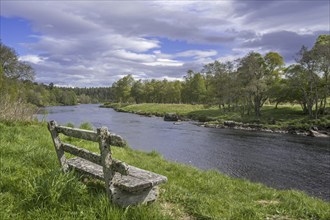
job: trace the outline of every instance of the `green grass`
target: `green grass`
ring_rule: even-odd
[[[103,183],[95,181],[86,181],[74,173],[63,174],[60,169],[52,142],[45,124],[16,122],[0,122],[0,153],[1,157],[0,200],[0,207],[1,219],[121,219],[251,219],[330,219],[330,203],[308,196],[301,192],[276,190],[244,180],[231,178],[214,171],[204,171],[185,165],[166,161],[156,152],[145,153],[127,148],[112,147],[114,157],[123,160],[129,164],[161,174],[168,177],[168,183],[161,185],[161,193],[159,198],[154,204],[136,206],[125,209],[114,206],[107,200]],[[82,145],[88,149],[97,152],[99,147],[94,143],[72,139],[75,145]]]
[[[141,113],[148,113],[161,116],[165,115],[165,113],[176,113],[180,115],[187,115],[189,112],[196,111],[204,109],[203,105],[199,105],[181,104],[165,104],[147,103],[143,103],[145,104],[140,104],[128,105],[120,108],[120,109],[128,112]]]
[[[224,121],[229,120],[246,123],[255,123],[262,124],[262,127],[274,129],[287,129],[291,127],[294,128],[307,130],[312,126],[318,126],[322,128],[326,128],[330,126],[330,115],[320,116],[317,120],[308,118],[310,117],[303,113],[299,105],[279,105],[276,110],[273,105],[267,105],[262,108],[260,118],[258,118],[252,113],[249,115],[243,115],[239,112],[230,112],[214,106],[193,105],[187,104],[154,104],[149,103],[141,104],[136,104],[120,106],[121,105],[115,103],[113,104],[108,104],[109,107],[113,107],[118,110],[128,112],[140,114],[162,116],[166,113],[177,113],[177,114],[197,121],[204,122],[217,123],[222,124]]]

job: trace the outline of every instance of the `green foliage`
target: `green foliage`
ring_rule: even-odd
[[[0,41],[0,64],[2,75],[3,73],[5,77],[16,80],[31,80],[33,79],[35,74],[33,68],[29,65],[21,61],[19,61],[18,56],[15,51],[14,49],[10,48],[5,45]]]
[[[83,122],[85,123],[80,124],[79,128],[81,129],[88,130],[93,130],[93,126],[88,122]]]
[[[18,121],[30,120],[33,118],[33,114],[36,112],[36,108],[32,105],[28,103],[25,97],[25,92],[21,90],[21,87],[25,85],[23,80],[32,79],[34,75],[33,69],[28,65],[19,61],[16,52],[12,49],[4,45],[0,41],[0,120],[20,120]]]
[[[329,49],[330,45],[330,35],[320,35],[318,38],[313,48],[309,50],[303,46],[299,52],[297,60],[298,63],[292,65],[287,68],[286,75],[288,79],[289,85],[292,90],[292,94],[294,94],[294,99],[302,106],[304,113],[307,113],[311,117],[318,118],[320,114],[324,114],[327,107],[327,100],[330,94],[330,83],[329,79],[330,67],[330,53]]]
[[[112,88],[116,98],[116,101],[122,103],[122,102],[125,103],[129,102],[130,97],[131,93],[132,85],[133,87],[134,80],[131,74],[130,74],[115,82],[112,86]]]
[[[319,199],[312,198],[300,192],[289,190],[274,190],[263,185],[229,177],[214,171],[202,171],[189,166],[166,161],[156,152],[146,153],[126,148],[120,148],[112,147],[113,156],[135,166],[168,176],[169,182],[161,186],[159,199],[155,203],[122,209],[111,204],[107,199],[103,183],[95,181],[85,180],[74,173],[61,174],[52,142],[45,124],[28,123],[0,122],[0,152],[1,156],[0,203],[0,211],[2,219],[109,219],[117,220],[144,219],[273,219],[330,219],[330,204]],[[87,149],[97,152],[98,147],[87,141],[82,143]]]
[[[74,128],[75,127],[73,123],[70,122],[65,125],[67,127]]]

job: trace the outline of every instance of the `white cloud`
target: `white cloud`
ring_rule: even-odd
[[[173,67],[182,66],[183,64],[183,62],[181,62],[174,60],[158,58],[156,61],[152,62],[147,62],[143,63],[144,65],[151,66],[168,66]]]
[[[126,49],[138,52],[144,52],[150,50],[150,49],[159,48],[159,42],[155,40],[150,40],[140,37],[127,37],[117,34],[109,34],[109,35],[102,37],[101,38],[101,39],[105,45],[108,45],[116,49]]]
[[[185,51],[175,54],[174,57],[190,57],[203,58],[212,57],[216,55],[217,55],[217,51],[213,50],[188,50],[186,51]]]
[[[20,56],[19,59],[21,61],[27,62],[35,64],[37,64],[45,61],[46,60],[36,55],[23,55],[25,56]]]
[[[148,62],[152,62],[154,61],[156,57],[154,55],[146,54],[142,54],[134,53],[129,51],[123,50],[117,50],[109,52],[109,55],[115,56],[119,58],[135,61]]]

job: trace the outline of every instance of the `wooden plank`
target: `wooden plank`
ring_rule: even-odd
[[[80,129],[67,127],[61,126],[56,126],[56,128],[55,128],[58,133],[62,133],[67,136],[78,138],[90,141],[98,142],[98,136],[96,132],[87,130]]]
[[[67,143],[62,143],[62,145],[61,146],[64,151],[74,155],[80,157],[97,164],[100,165],[101,165],[101,159],[100,155],[93,152],[91,152],[85,149],[81,148],[78,147]]]
[[[77,157],[69,159],[68,158],[67,162],[70,167],[70,168],[74,168],[79,171],[85,174],[87,174],[94,177],[104,181],[103,169],[101,165],[96,164],[85,159]],[[115,159],[113,160],[116,165],[116,167],[125,166],[127,170],[128,165],[118,160]],[[117,176],[121,176],[126,174],[123,173],[120,173],[118,170]],[[123,167],[120,169],[123,170]]]
[[[112,181],[113,185],[119,188],[128,192],[137,192],[145,189],[150,188],[159,184],[167,181],[167,178],[161,175],[157,174],[128,165],[129,175],[123,175],[117,172],[114,175]],[[84,159],[76,157],[78,158],[72,158],[68,160],[68,164],[71,169],[75,169],[80,172],[104,181],[103,167]],[[112,160],[116,163],[122,163],[120,160]],[[140,175],[142,176],[137,176]]]
[[[61,147],[61,141],[58,135],[58,133],[55,128],[56,128],[57,124],[56,121],[51,121],[49,122],[48,123],[48,129],[50,132],[54,145],[57,156],[62,168],[62,169],[64,172],[68,170],[69,166],[68,168],[66,157],[65,157],[63,149]]]
[[[77,158],[72,158],[67,160],[68,166],[71,168],[69,169],[74,169],[81,173],[98,179],[104,181],[103,169],[102,166],[96,164],[81,158],[75,157]]]
[[[123,190],[130,192],[137,192],[152,187],[152,183],[147,180],[136,178],[130,175],[122,176],[115,175],[112,182],[113,182],[113,185]]]
[[[120,188],[129,192],[135,192],[161,184],[167,182],[167,177],[158,174],[145,170],[132,166],[128,165],[128,175],[126,176],[120,176],[122,177],[115,176],[113,180],[113,184],[117,187]]]
[[[163,176],[164,175],[157,174],[153,172],[141,169],[133,166],[129,166],[129,170],[128,171],[130,176],[134,177],[138,179],[142,179],[142,180],[150,182],[152,186],[159,185],[159,184],[167,182],[167,177]]]

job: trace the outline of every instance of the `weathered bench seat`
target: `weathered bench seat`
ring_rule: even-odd
[[[155,173],[138,168],[133,166],[127,165],[128,169],[127,171],[128,173],[127,175],[123,175],[118,172],[116,172],[112,180],[113,185],[118,187],[123,190],[130,192],[135,192],[158,185],[167,181],[166,177]],[[75,157],[67,160],[67,163],[70,169],[73,169],[83,174],[91,176],[100,180],[104,181],[103,168],[102,166],[98,165],[87,160],[79,157]]]
[[[118,141],[118,136],[112,134],[105,128],[98,129],[97,132],[70,128],[62,126],[58,126],[55,121],[48,122],[48,128],[51,134],[57,155],[63,170],[74,170],[86,175],[96,178],[105,182],[106,190],[110,200],[114,203],[124,207],[141,203],[148,203],[156,200],[158,195],[158,185],[167,182],[167,177],[129,165],[119,160],[112,158],[110,146],[115,137]],[[59,133],[72,137],[79,138],[91,141],[98,142],[101,154],[94,153],[82,148],[66,143],[60,142]],[[67,152],[78,157],[66,159],[64,152]]]

